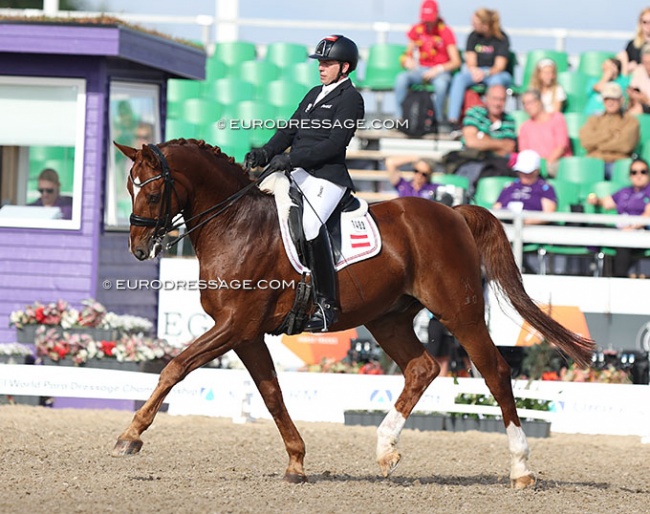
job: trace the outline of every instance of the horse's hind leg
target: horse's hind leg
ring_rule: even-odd
[[[511,484],[514,488],[521,489],[534,485],[535,481],[534,475],[528,466],[529,447],[517,413],[511,382],[510,368],[494,344],[483,321],[483,316],[478,314],[479,323],[452,323],[448,327],[454,334],[467,352],[470,358],[485,380],[488,387],[501,409],[511,452],[511,469],[510,474]]]
[[[307,480],[303,468],[303,463],[305,452],[305,445],[286,408],[276,374],[273,362],[269,351],[262,338],[260,340],[237,348],[236,352],[248,370],[277,426],[285,444],[286,450],[289,456],[289,464],[284,476],[285,480],[294,483],[302,483]]]
[[[408,312],[395,313],[383,316],[379,319],[365,325],[377,340],[387,354],[392,358],[401,369],[405,379],[404,387],[394,406],[390,410],[378,428],[377,433],[377,461],[384,476],[388,476],[395,468],[399,462],[401,456],[397,449],[398,440],[406,420],[426,389],[440,371],[440,367],[425,349],[424,345],[419,341],[414,332],[413,325],[413,318],[422,307],[416,306]]]

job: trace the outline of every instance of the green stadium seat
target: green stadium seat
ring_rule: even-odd
[[[496,176],[492,177],[484,177],[478,180],[474,197],[474,203],[485,208],[492,208],[493,205],[497,200],[503,188],[513,182],[515,179],[511,177],[503,177]]]
[[[613,182],[619,184],[621,187],[630,185],[629,172],[630,166],[632,162],[632,158],[628,158],[624,159],[620,159],[614,162],[610,179]]]
[[[216,81],[207,86],[204,94],[206,99],[209,99],[225,106],[232,106],[241,101],[254,99],[255,95],[255,87],[252,83],[236,78],[225,78]]]
[[[211,83],[217,80],[229,77],[230,69],[228,65],[214,56],[211,56],[206,61],[206,78],[204,83]],[[238,63],[233,64],[235,67]]]
[[[258,89],[261,87],[265,87],[268,83],[279,78],[280,70],[276,65],[271,62],[259,60],[254,61],[245,61],[233,68],[231,78],[236,78],[252,84]]]
[[[558,83],[562,86],[566,93],[567,99],[564,110],[565,113],[572,112],[583,112],[587,103],[588,97],[588,88],[591,81],[590,76],[578,71],[565,71],[558,74]]]
[[[320,76],[317,61],[308,61],[295,64],[288,69],[287,74],[287,79],[303,85],[311,89],[311,88],[320,84]]]
[[[432,174],[431,181],[432,183],[444,185],[454,185],[462,188],[468,191],[469,187],[469,178],[459,175],[438,173]]]
[[[206,136],[206,141],[211,144],[220,147],[223,152],[234,158],[236,162],[243,162],[244,157],[251,147],[249,131],[243,130],[234,130],[225,128],[219,123],[213,123],[205,128]]]
[[[636,150],[638,154],[642,153],[643,147],[648,145],[648,141],[650,141],[650,114],[644,114],[637,115],[640,127],[640,136],[639,143]]]
[[[579,57],[578,72],[594,77],[600,77],[602,74],[602,65],[605,60],[616,57],[615,53],[607,51],[586,51],[581,53]]]
[[[520,128],[524,121],[528,120],[529,119],[529,115],[523,110],[515,110],[508,113],[514,118],[517,135],[519,132]]]
[[[187,139],[196,138],[198,133],[196,125],[187,121],[180,119],[167,119],[165,129],[165,140],[177,139],[182,138]]]
[[[167,100],[169,103],[174,102],[183,102],[188,99],[201,97],[203,84],[202,81],[182,79],[169,79],[167,83]]]
[[[573,182],[581,185],[586,184],[591,184],[605,180],[605,170],[604,161],[601,159],[583,156],[573,156],[560,159],[556,179],[569,182]]]
[[[213,55],[209,57],[208,62],[216,61],[224,63],[228,68],[232,68],[244,61],[257,59],[257,51],[254,43],[245,41],[234,41],[232,42],[220,42],[216,44]],[[213,77],[208,74],[205,80],[212,81],[223,77]],[[207,71],[210,71],[210,64]]]
[[[628,184],[622,184],[617,182],[607,181],[601,181],[590,185],[588,193],[594,193],[599,198],[610,196]],[[616,214],[617,212],[616,208],[606,210],[599,206],[594,206],[586,203],[585,208],[585,212],[593,213]]]
[[[564,116],[567,126],[569,138],[579,138],[579,132],[582,127],[586,122],[589,116],[580,112],[566,112]]]
[[[221,118],[223,111],[223,106],[216,101],[203,98],[185,100],[183,104],[183,115],[181,119],[187,122],[197,125],[203,125],[215,122]]]
[[[266,88],[259,92],[260,96],[259,100],[263,101],[277,108],[277,115],[282,119],[288,119],[295,111],[299,103],[307,92],[309,90],[307,86],[290,81],[280,79],[269,83]]]
[[[400,60],[400,56],[406,51],[406,46],[401,44],[385,43],[377,43],[370,47],[367,61],[365,64],[365,73],[362,81],[357,80],[357,85],[362,88],[377,91],[388,91],[393,89],[397,75],[404,70],[401,65]]]
[[[264,60],[275,65],[286,73],[294,64],[303,63],[308,59],[308,48],[304,45],[296,43],[284,42],[275,42],[269,44],[266,49],[266,53]]]
[[[249,134],[249,138],[251,146],[256,147],[261,147],[273,136],[276,130],[275,123],[277,112],[276,108],[267,103],[259,101],[244,101],[237,104],[235,109],[236,117],[242,123],[243,127]],[[264,126],[261,127],[249,128],[254,121]]]

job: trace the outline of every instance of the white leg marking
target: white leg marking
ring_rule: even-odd
[[[378,459],[392,452],[395,448],[398,442],[400,434],[402,430],[406,420],[401,414],[397,412],[395,408],[391,406],[391,408],[377,430],[377,457]]]
[[[529,456],[529,448],[525,434],[522,428],[510,423],[506,430],[509,442],[509,449],[511,453],[511,467],[510,478],[513,480],[523,476],[531,475],[532,474],[528,467],[527,460]]]

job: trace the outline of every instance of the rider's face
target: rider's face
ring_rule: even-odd
[[[325,85],[329,84],[336,81],[339,70],[340,62],[333,60],[320,60],[319,63],[319,70],[321,83]],[[343,67],[342,71],[345,72],[348,66],[346,62],[341,66]]]

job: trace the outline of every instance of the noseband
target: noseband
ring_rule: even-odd
[[[147,144],[148,148],[152,151],[157,158],[163,171],[158,175],[150,178],[140,183],[136,183],[132,174],[132,168],[129,174],[129,179],[134,187],[141,188],[150,183],[162,179],[164,182],[162,200],[160,207],[160,212],[158,218],[149,218],[140,216],[133,213],[130,216],[130,224],[134,226],[143,227],[152,227],[155,229],[152,237],[158,239],[162,239],[166,233],[172,230],[171,199],[172,191],[177,195],[174,185],[174,181],[167,160],[159,148],[154,144]]]

